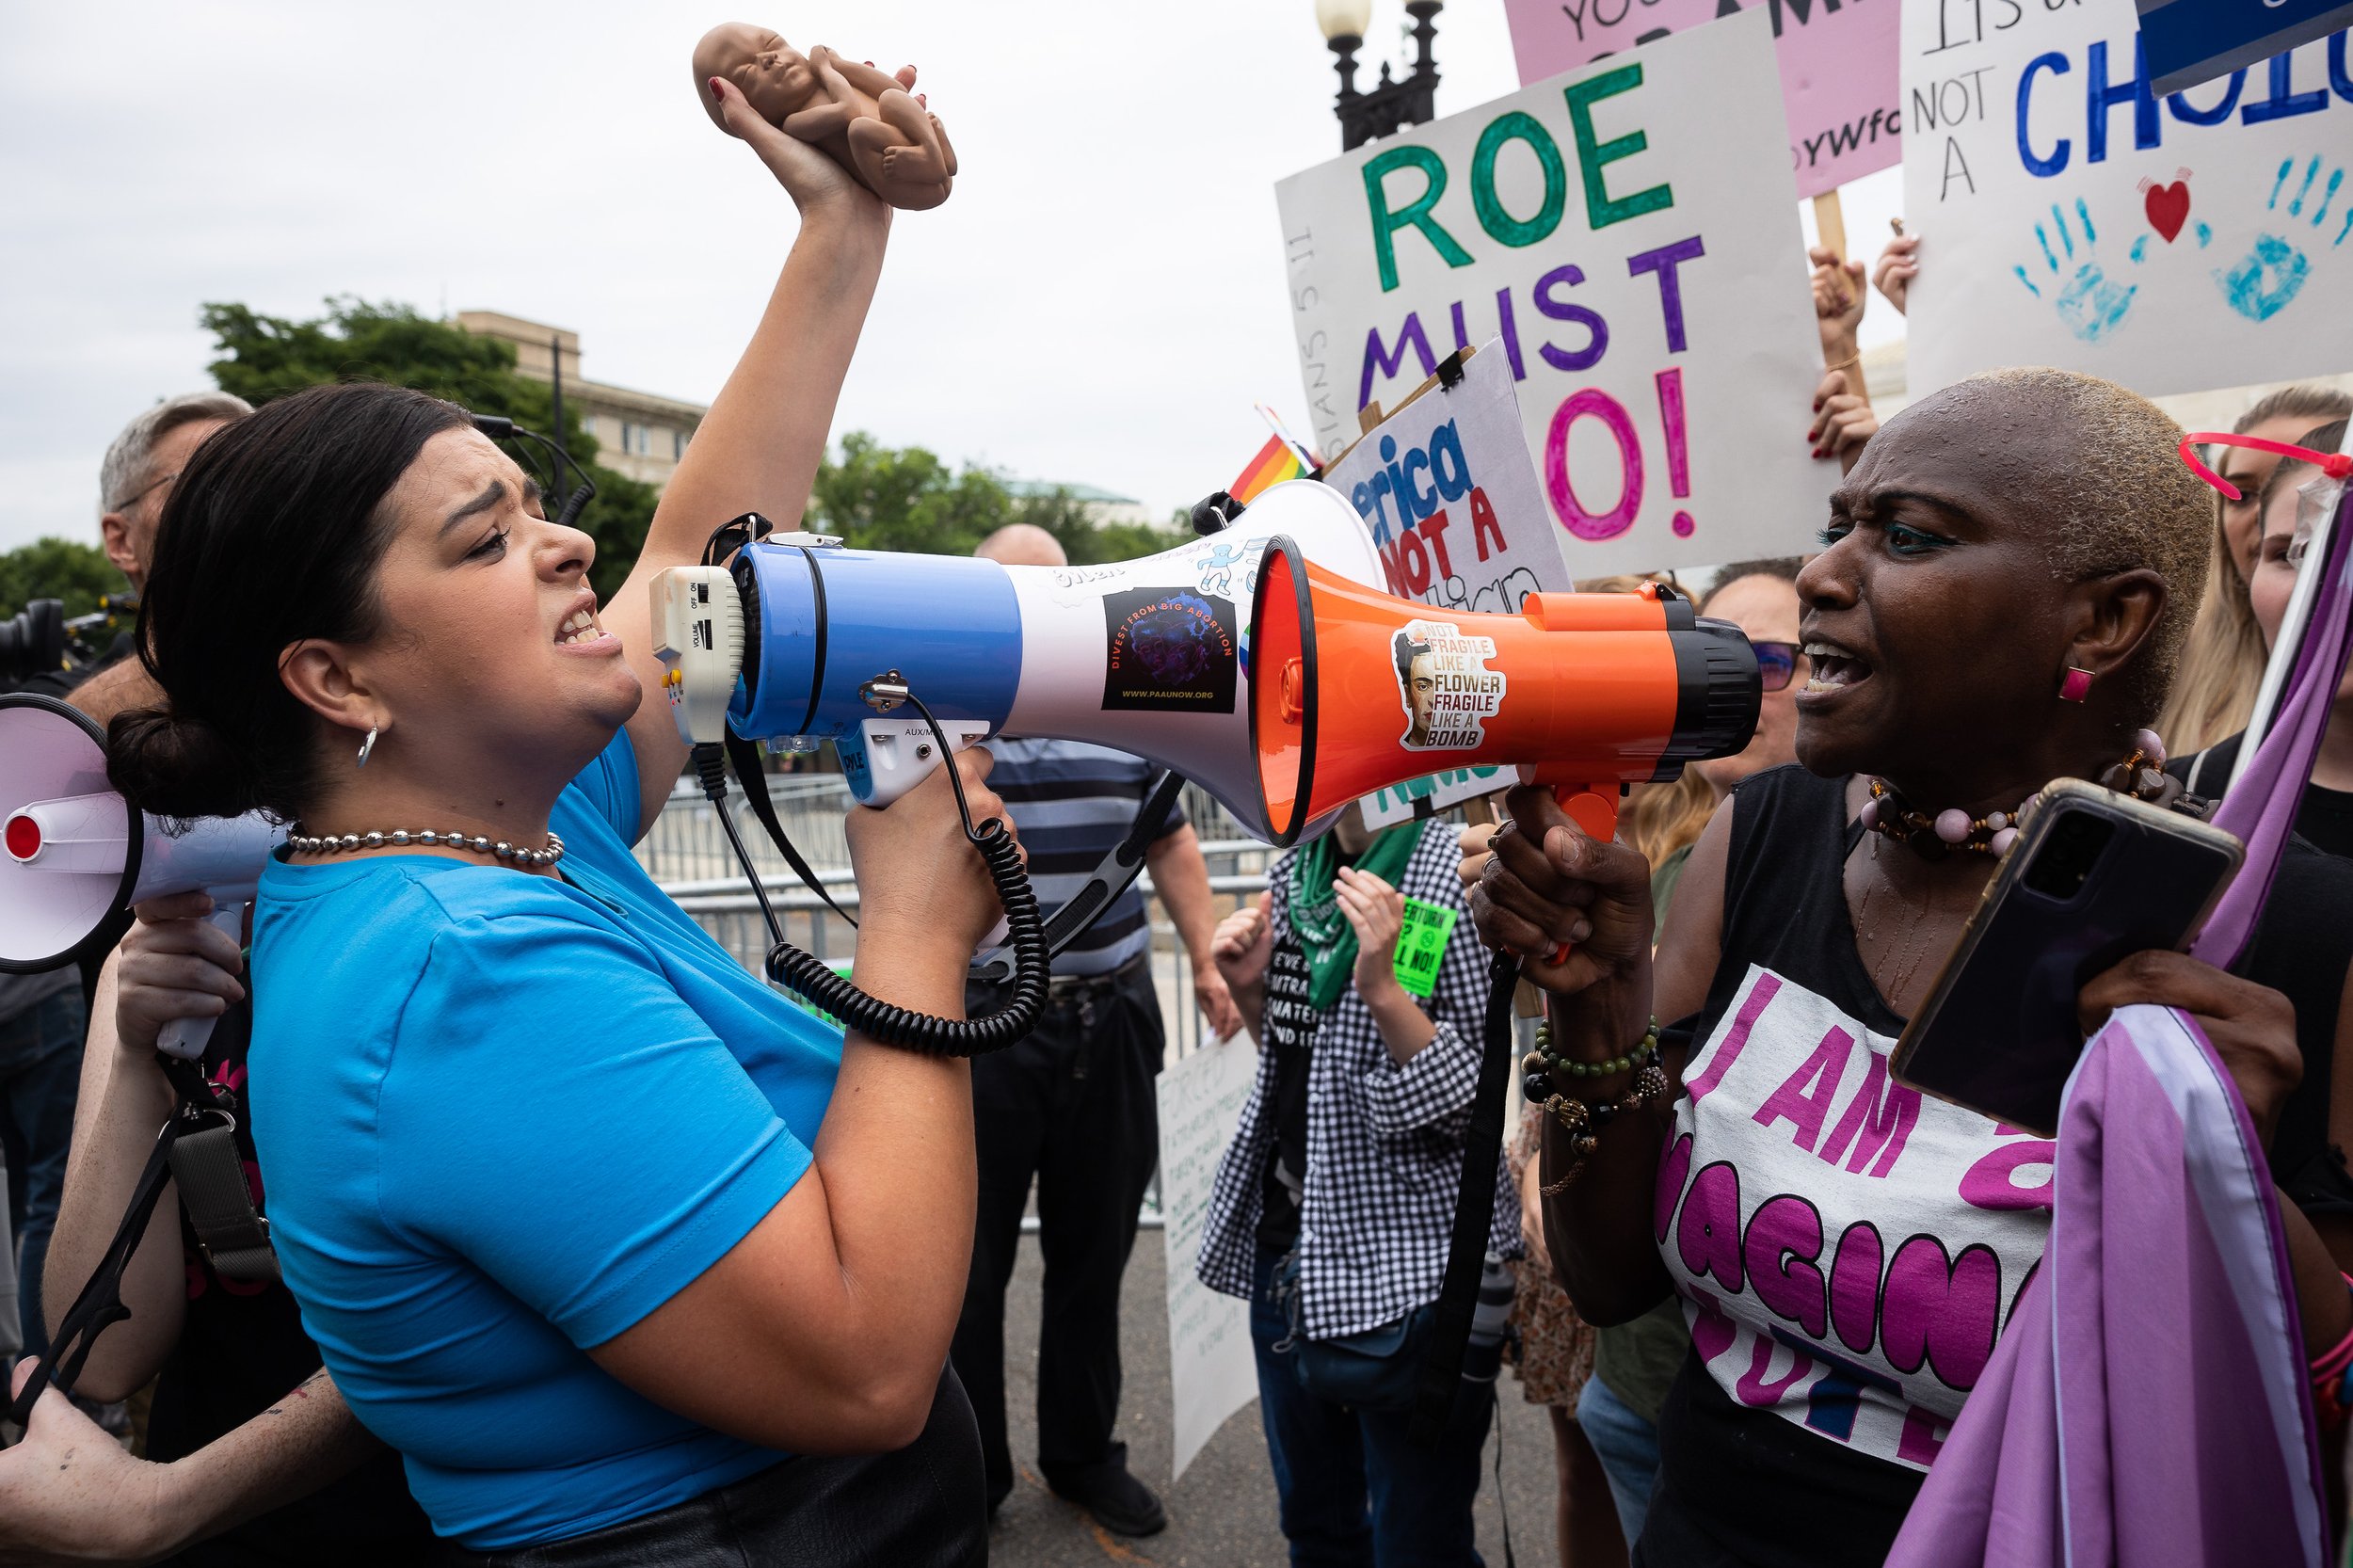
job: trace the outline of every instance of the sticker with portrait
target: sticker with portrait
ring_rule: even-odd
[[[1140,587],[1103,596],[1108,638],[1103,706],[1106,711],[1148,710],[1232,713],[1236,702],[1238,640],[1235,604],[1228,599],[1204,596],[1189,587]]]
[[[1392,635],[1392,649],[1406,728],[1400,744],[1410,750],[1473,750],[1486,743],[1485,721],[1498,713],[1506,692],[1506,675],[1487,665],[1497,650],[1492,637],[1464,635],[1456,623],[1414,619]]]

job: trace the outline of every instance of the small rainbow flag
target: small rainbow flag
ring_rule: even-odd
[[[1246,504],[1274,484],[1302,476],[1306,472],[1296,451],[1278,435],[1271,437],[1227,488],[1227,492],[1236,502]]]

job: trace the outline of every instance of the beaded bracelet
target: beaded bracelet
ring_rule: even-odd
[[[1552,1050],[1549,1022],[1539,1022],[1536,1033],[1536,1049],[1523,1060],[1523,1092],[1530,1102],[1542,1102],[1556,1092],[1555,1073],[1574,1078],[1608,1078],[1627,1072],[1638,1072],[1657,1058],[1658,1024],[1654,1016],[1641,1041],[1630,1050],[1615,1058],[1596,1063],[1564,1058]]]
[[[1566,1173],[1539,1189],[1544,1196],[1557,1196],[1578,1178],[1600,1135],[1622,1115],[1665,1099],[1669,1086],[1657,1060],[1657,1023],[1654,1016],[1641,1044],[1629,1052],[1601,1064],[1569,1062],[1551,1053],[1548,1025],[1538,1026],[1538,1049],[1524,1061],[1529,1099],[1559,1119],[1567,1131],[1574,1159]],[[1634,1085],[1619,1098],[1590,1104],[1554,1091],[1549,1072],[1565,1071],[1574,1076],[1604,1077],[1631,1070],[1637,1075]]]

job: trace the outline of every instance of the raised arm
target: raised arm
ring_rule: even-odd
[[[1621,1055],[1641,1038],[1653,1013],[1665,1024],[1689,1015],[1703,1004],[1721,936],[1721,899],[1731,807],[1720,807],[1679,880],[1666,935],[1653,958],[1649,866],[1626,845],[1599,843],[1576,830],[1546,790],[1522,788],[1512,792],[1513,830],[1497,835],[1471,896],[1472,909],[1483,940],[1521,952],[1549,954],[1561,941],[1573,944],[1565,964],[1530,959],[1525,973],[1545,990],[1555,1050],[1573,1061],[1597,1063]],[[1603,1327],[1628,1320],[1662,1299],[1671,1287],[1649,1233],[1657,1170],[1679,1085],[1680,1061],[1666,1054],[1670,1094],[1610,1128],[1587,1158],[1576,1181],[1545,1196],[1545,1237],[1559,1277],[1587,1320]],[[1542,1149],[1543,1180],[1549,1186],[1564,1178],[1575,1158],[1560,1122],[1547,1118]],[[1631,1086],[1631,1074],[1579,1080],[1577,1096],[1588,1102],[1615,1098]]]
[[[752,147],[801,211],[801,228],[752,338],[702,423],[664,494],[632,574],[600,618],[619,638],[647,695],[627,727],[638,760],[642,794],[640,831],[658,814],[687,757],[660,690],[661,666],[653,656],[649,584],[663,568],[696,563],[711,531],[742,512],[760,511],[783,530],[798,526],[825,446],[836,403],[879,276],[891,212],[825,153],[760,119],[731,84],[714,84],[728,130]]]

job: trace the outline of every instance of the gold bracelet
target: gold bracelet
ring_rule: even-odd
[[[1577,1179],[1597,1143],[1597,1134],[1617,1119],[1641,1109],[1646,1104],[1664,1102],[1668,1088],[1666,1078],[1655,1059],[1642,1067],[1632,1089],[1617,1100],[1590,1108],[1580,1101],[1555,1093],[1544,1104],[1543,1109],[1558,1117],[1567,1130],[1574,1159],[1567,1171],[1555,1181],[1540,1185],[1541,1196],[1558,1196]]]
[[[1856,365],[1862,356],[1858,349],[1858,352],[1845,360],[1826,366],[1826,370],[1842,370],[1849,366]]]

